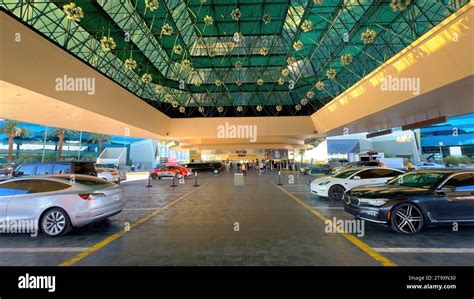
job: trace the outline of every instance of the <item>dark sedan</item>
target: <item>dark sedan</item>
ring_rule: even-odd
[[[474,224],[474,171],[469,169],[461,170],[447,170],[421,170],[407,173],[397,177],[386,184],[368,187],[360,186],[344,193],[344,207],[345,211],[361,219],[388,225],[394,230],[403,234],[416,234],[425,226],[449,225],[458,224]]]

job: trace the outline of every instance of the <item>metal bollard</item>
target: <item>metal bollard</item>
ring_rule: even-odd
[[[148,181],[148,185],[147,183],[146,187],[152,187],[151,182],[151,176],[149,172]]]
[[[177,175],[173,174],[173,176],[172,185],[169,187],[177,187],[176,183],[175,182],[175,176]]]
[[[195,185],[194,183],[193,187],[199,187],[199,186],[197,178],[197,170],[195,173]]]
[[[281,185],[279,186],[283,185],[281,182],[281,171],[278,171],[278,178],[279,176],[278,184],[276,185]]]

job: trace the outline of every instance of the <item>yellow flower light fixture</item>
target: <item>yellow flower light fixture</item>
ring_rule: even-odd
[[[236,8],[237,9],[232,10],[231,15],[232,19],[235,21],[239,21],[241,17],[241,14],[240,9]]]
[[[400,11],[404,11],[411,3],[411,0],[392,0],[389,6],[391,7],[394,12]]]
[[[129,58],[124,61],[124,67],[129,70],[133,70],[137,67],[137,63],[134,59],[130,58]]]
[[[373,43],[375,39],[377,34],[376,33],[374,30],[368,28],[368,29],[361,34],[361,40],[362,40],[364,44],[371,44]]]
[[[301,28],[301,30],[304,32],[308,32],[312,30],[314,26],[312,22],[310,20],[306,20],[302,23]]]
[[[182,54],[183,50],[183,47],[182,46],[178,44],[179,45],[175,45],[173,48],[173,53],[178,55]]]
[[[325,86],[324,82],[322,81],[318,81],[315,85],[316,89],[321,90],[323,90]]]
[[[101,49],[105,52],[109,52],[114,49],[116,48],[116,44],[113,38],[108,36],[103,36],[100,41],[101,47]]]
[[[353,60],[353,56],[350,54],[345,54],[340,57],[340,60],[343,65],[347,65],[351,63]]]
[[[212,16],[207,15],[204,17],[204,21],[205,25],[209,26],[212,25],[214,20],[213,20]]]
[[[83,17],[84,17],[84,13],[81,7],[77,6],[76,5],[75,3],[71,2],[71,3],[63,5],[63,10],[66,15],[66,18],[71,21],[80,22]]]
[[[240,61],[236,61],[234,65],[237,70],[240,70],[242,67],[242,62]]]
[[[173,33],[173,29],[168,23],[164,23],[161,28],[161,33],[162,35],[171,36]]]
[[[272,19],[270,15],[268,14],[264,14],[262,18],[262,22],[265,24],[269,24],[270,23]]]
[[[144,73],[141,78],[141,81],[146,84],[151,83],[152,81],[152,76],[150,74],[146,73]]]
[[[159,5],[158,0],[145,0],[145,4],[146,8],[147,8],[152,12],[157,9],[158,9]]]
[[[299,40],[293,43],[293,48],[297,51],[301,50],[303,46],[303,44],[301,40]]]
[[[162,93],[164,88],[163,87],[162,85],[156,85],[155,88],[155,92],[158,93]]]
[[[184,68],[189,68],[191,65],[191,61],[188,59],[183,59],[181,62],[181,66]]]
[[[333,80],[331,79],[335,79],[337,73],[334,69],[330,69],[328,70],[327,70],[326,74],[327,78]]]

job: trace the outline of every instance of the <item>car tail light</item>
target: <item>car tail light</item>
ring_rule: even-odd
[[[85,200],[93,200],[99,197],[105,197],[105,194],[101,193],[92,193],[90,194],[79,194],[80,197]]]

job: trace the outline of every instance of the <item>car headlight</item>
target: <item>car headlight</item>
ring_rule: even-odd
[[[363,201],[370,205],[379,207],[380,206],[384,205],[388,200],[389,199],[382,198],[379,198],[375,199],[363,199]]]

